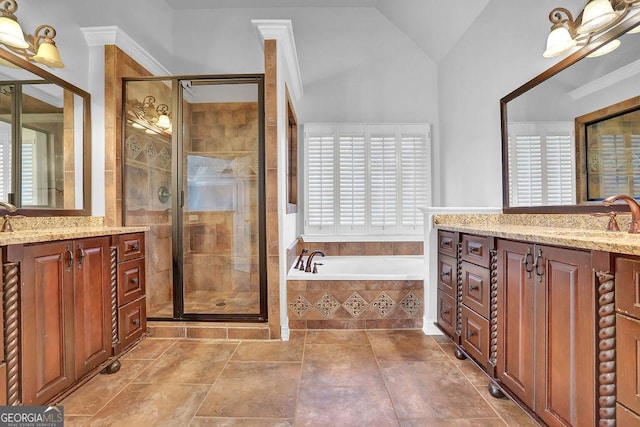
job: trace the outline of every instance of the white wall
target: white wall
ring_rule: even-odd
[[[264,71],[262,52],[250,19],[291,19],[304,86],[304,96],[296,106],[299,122],[424,122],[437,123],[437,77],[435,64],[403,33],[374,8],[283,8],[279,9],[229,9],[176,11],[174,22],[174,71],[179,74],[255,73]]]
[[[577,14],[585,4],[583,0],[542,0],[538,1],[512,0],[491,0],[461,40],[438,66],[438,85],[440,92],[440,134],[438,151],[440,155],[440,201],[442,206],[477,207],[502,205],[500,116],[498,103],[501,98],[562,59],[558,58],[547,59],[542,57],[550,24],[548,14],[554,7],[562,6]]]

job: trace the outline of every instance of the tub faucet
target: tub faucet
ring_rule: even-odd
[[[314,250],[309,256],[307,259],[307,261],[306,266],[304,271],[307,272],[312,272],[312,261],[315,255],[320,254],[323,258],[325,255],[322,251],[318,250]]]
[[[300,270],[304,270],[304,264],[303,255],[307,253],[308,251],[308,249],[307,248],[303,248],[300,253],[297,260],[295,265],[294,268]]]
[[[640,234],[640,204],[633,198],[627,195],[619,194],[604,199],[602,203],[606,206],[611,206],[615,201],[620,200],[626,202],[630,209],[631,213],[631,224],[628,232],[632,234]]]

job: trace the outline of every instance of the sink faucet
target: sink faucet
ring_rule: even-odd
[[[315,255],[318,254],[324,257],[325,255],[322,251],[318,250],[314,250],[309,256],[307,259],[307,263],[304,271],[307,272],[312,272],[312,261]]]
[[[18,209],[15,206],[7,202],[4,202],[0,201],[0,206],[10,212],[14,212]]]
[[[631,213],[631,224],[628,232],[632,234],[640,234],[640,204],[633,198],[627,195],[621,194],[617,195],[611,196],[603,200],[603,204],[606,206],[611,206],[615,201],[620,200],[626,202],[630,209]]]

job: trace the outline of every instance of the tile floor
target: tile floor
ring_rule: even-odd
[[[261,426],[533,426],[538,425],[509,400],[492,398],[487,391],[487,378],[469,361],[458,361],[453,354],[453,345],[440,337],[425,336],[420,330],[358,331],[294,331],[289,342],[169,339],[147,338],[122,358],[122,369],[113,375],[98,375],[60,403],[64,406],[65,426]]]

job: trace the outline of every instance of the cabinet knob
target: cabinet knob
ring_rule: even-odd
[[[449,315],[451,313],[450,309],[445,309],[447,310],[442,310],[440,314],[442,318]]]
[[[139,279],[136,277],[135,277],[131,279],[131,283],[136,284],[137,284],[139,283]]]
[[[137,243],[135,243],[131,245],[131,250],[135,250],[134,251],[139,249],[139,244]]]
[[[134,325],[139,326],[140,324],[140,319],[136,318],[137,319],[133,319],[132,322]]]
[[[469,291],[473,292],[474,291],[478,291],[480,289],[479,285],[469,285]]]
[[[481,255],[481,247],[479,246],[475,246],[469,245],[468,250],[469,253],[472,254],[477,255]]]
[[[446,277],[450,277],[451,273],[450,271],[442,271],[441,274],[441,279],[445,279]]]

